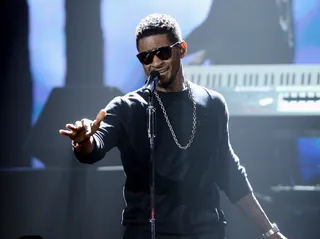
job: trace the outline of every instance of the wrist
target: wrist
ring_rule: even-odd
[[[87,138],[79,142],[76,142],[75,140],[71,140],[73,141],[71,142],[73,147],[77,147],[86,145],[90,143],[91,143],[91,137]]]
[[[82,141],[78,142],[77,142],[73,140],[72,141],[71,143],[74,149],[75,150],[80,153],[84,153],[87,154],[92,152],[94,147],[94,140],[92,136]]]
[[[267,239],[271,237],[273,235],[281,231],[279,230],[278,226],[274,223],[271,224],[272,227],[266,232],[262,235],[265,239]]]

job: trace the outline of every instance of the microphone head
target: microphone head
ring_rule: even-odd
[[[154,70],[154,71],[151,72],[149,76],[152,78],[159,78],[160,76],[160,75],[159,71]]]
[[[160,77],[160,73],[159,72],[154,70],[154,71],[151,72],[148,77],[146,83],[144,87],[144,91],[147,91],[150,95],[153,92]]]

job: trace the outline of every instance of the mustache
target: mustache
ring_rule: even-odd
[[[151,71],[159,71],[157,72],[162,73],[168,70],[170,68],[166,67],[168,68],[154,69]]]

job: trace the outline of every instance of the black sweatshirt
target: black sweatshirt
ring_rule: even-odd
[[[227,107],[223,96],[216,92],[189,82],[196,102],[197,127],[194,140],[190,148],[183,150],[176,145],[165,119],[164,115],[158,101],[154,99],[156,109],[155,170],[155,207],[156,231],[161,233],[180,234],[186,234],[197,233],[201,231],[214,230],[217,222],[224,220],[219,217],[220,202],[219,189],[225,192],[230,201],[234,203],[252,191],[244,167],[240,165],[238,158],[232,149],[229,139],[228,124],[229,116]],[[148,104],[146,95],[140,89],[124,96],[115,98],[106,106],[107,114],[98,131],[94,134],[95,144],[94,151],[85,157],[75,154],[79,161],[83,163],[93,163],[102,159],[111,148],[116,147],[120,150],[122,162],[126,177],[124,192],[126,206],[123,212],[123,225],[149,225],[150,215],[149,162],[149,141],[147,133],[147,123],[146,108]],[[191,135],[193,119],[193,105],[188,96],[188,89],[180,92],[158,93],[166,110],[176,136],[181,145],[187,145]]]

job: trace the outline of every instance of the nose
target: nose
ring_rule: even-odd
[[[163,62],[162,60],[157,57],[157,56],[156,54],[153,58],[152,66],[156,68],[156,67],[160,66]]]

